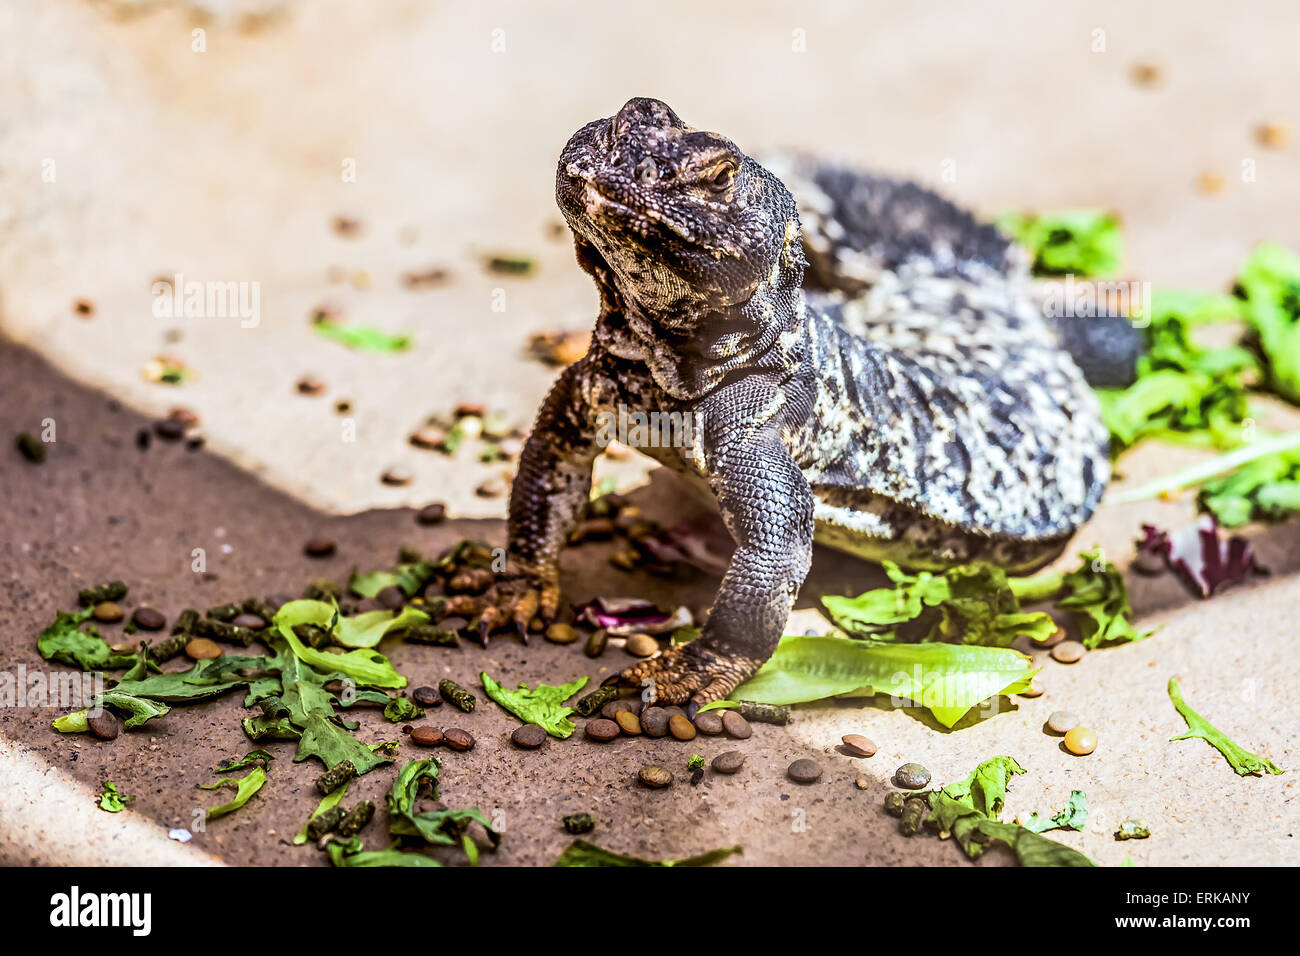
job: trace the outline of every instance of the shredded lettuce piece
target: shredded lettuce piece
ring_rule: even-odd
[[[1204,740],[1221,752],[1235,772],[1241,776],[1285,773],[1284,769],[1277,766],[1272,761],[1244,749],[1215,727],[1187,704],[1182,695],[1177,677],[1171,678],[1168,684],[1168,693],[1175,708],[1188,724],[1188,731],[1169,740],[1176,741],[1197,737]]]
[[[564,706],[564,702],[572,697],[588,683],[588,677],[584,676],[566,684],[557,686],[540,684],[531,690],[522,682],[517,690],[510,690],[499,684],[484,671],[480,676],[483,687],[488,696],[520,720],[540,726],[552,736],[561,739],[569,738],[576,726],[567,716],[575,711],[571,708]]]
[[[715,865],[734,855],[743,855],[743,849],[739,846],[718,849],[685,859],[653,861],[613,852],[580,839],[574,841],[555,862],[554,867],[627,867],[631,868],[702,867]]]

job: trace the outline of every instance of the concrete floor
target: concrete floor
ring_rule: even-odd
[[[473,495],[490,468],[409,449],[404,436],[425,417],[463,399],[486,401],[525,425],[552,373],[522,355],[529,331],[590,323],[592,291],[551,229],[554,154],[573,129],[637,93],[662,96],[692,123],[721,130],[752,149],[795,144],[914,175],[979,208],[1107,205],[1126,217],[1130,275],[1158,283],[1221,288],[1258,238],[1300,247],[1300,188],[1295,149],[1263,151],[1250,136],[1257,122],[1300,120],[1289,94],[1300,78],[1285,6],[987,4],[977,9],[818,6],[745,15],[669,2],[631,26],[582,7],[392,3],[381,23],[364,7],[331,1],[302,6],[251,31],[207,21],[206,53],[191,53],[192,14],[172,3],[119,19],[103,4],[23,0],[0,9],[0,85],[16,92],[0,145],[0,331],[27,348],[0,347],[0,436],[58,421],[59,441],[42,467],[0,458],[0,497],[11,509],[0,537],[0,637],[8,667],[36,666],[35,635],[84,585],[112,574],[169,614],[253,592],[297,591],[312,575],[387,564],[403,542],[432,551],[465,535],[501,540],[503,502]],[[1300,532],[1294,524],[1254,531],[1272,577],[1200,604],[1168,579],[1133,582],[1140,625],[1162,629],[1145,643],[1092,654],[1073,668],[1046,662],[1045,696],[949,733],[909,709],[806,707],[788,728],[758,727],[741,775],[650,794],[630,782],[643,761],[685,761],[688,747],[634,739],[599,748],[575,739],[522,755],[504,742],[513,721],[489,703],[465,721],[480,743],[470,754],[444,754],[445,801],[505,813],[507,835],[496,862],[549,863],[567,842],[558,817],[585,808],[601,820],[594,839],[621,851],[668,857],[741,842],[747,863],[962,864],[951,844],[900,838],[879,805],[894,767],[918,759],[946,782],[998,752],[1014,755],[1030,772],[1013,787],[1009,812],[1057,810],[1074,787],[1088,792],[1089,831],[1060,837],[1104,864],[1293,863],[1297,815],[1292,775],[1241,780],[1201,741],[1165,742],[1183,727],[1163,688],[1178,673],[1189,701],[1234,738],[1287,768],[1295,764],[1294,627]],[[315,765],[293,765],[283,744],[263,794],[181,850],[164,835],[216,796],[193,790],[218,760],[246,749],[235,698],[184,709],[108,745],[60,737],[47,729],[52,711],[0,711],[0,774],[10,800],[0,812],[0,858],[6,862],[200,860],[319,863],[316,851],[283,845],[314,805]],[[614,650],[592,671],[578,649],[501,642],[486,651],[394,647],[393,661],[417,683],[448,673],[470,684],[484,668],[503,682],[599,678],[623,662]],[[178,271],[191,278],[259,282],[262,316],[256,329],[222,317],[168,321],[151,314],[150,283]],[[630,592],[700,607],[715,584],[706,578],[677,587],[613,571],[598,544],[565,555],[567,598]],[[413,351],[396,357],[356,354],[312,334],[307,315],[325,302],[352,319],[415,335]],[[1188,501],[1105,508],[1078,539],[1124,564],[1141,521],[1174,524],[1192,515]],[[201,414],[213,453],[132,446],[138,413],[108,409],[108,395],[148,415],[182,402]],[[822,551],[800,604],[872,586],[875,569]],[[1099,752],[1080,761],[1040,729],[1057,708],[1073,709],[1100,732]],[[1147,447],[1121,462],[1129,481],[1164,472],[1198,453]],[[198,377],[178,389],[144,382],[140,368],[164,351],[194,366]],[[537,259],[536,277],[505,280],[482,269],[482,256],[505,250]],[[94,809],[89,793],[106,776],[139,799],[118,818]],[[821,755],[828,773],[810,789],[786,782],[783,767],[802,755]],[[444,499],[458,518],[434,530],[418,528],[404,506]],[[450,271],[447,285],[421,294],[403,288],[400,273],[432,265]],[[322,564],[301,557],[300,541],[321,530],[341,541],[340,555]],[[834,749],[846,732],[864,732],[881,746],[876,758],[852,761]],[[1147,816],[1153,839],[1118,845],[1109,835],[1124,817]],[[658,480],[634,495],[653,513],[674,515],[674,493]],[[418,476],[406,489],[381,485],[377,474],[399,462]],[[293,381],[310,372],[329,385],[323,398],[294,395]],[[1161,84],[1141,89],[1129,77],[1137,61],[1159,65]],[[333,402],[351,399],[356,441],[343,440]],[[329,281],[331,267],[370,275],[370,289]],[[337,214],[359,219],[360,237],[343,239],[329,228]],[[378,798],[392,776],[379,770],[353,789]],[[1197,176],[1218,171],[1227,183],[1218,195],[1197,193]],[[210,575],[188,572],[191,548],[207,548]],[[1295,415],[1263,409],[1261,426],[1294,425]],[[363,716],[365,739],[385,739],[389,725]],[[93,318],[73,315],[75,298],[94,302]],[[339,180],[345,160],[356,159],[358,182]],[[1089,52],[1097,29],[1105,30],[1106,52]],[[700,739],[706,757],[731,746]],[[799,29],[808,52],[790,50]]]

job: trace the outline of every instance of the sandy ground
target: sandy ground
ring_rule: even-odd
[[[529,331],[588,325],[595,304],[565,242],[551,234],[553,157],[573,129],[637,93],[662,96],[693,124],[721,129],[751,149],[795,144],[916,176],[981,209],[1101,204],[1124,214],[1131,276],[1160,283],[1221,288],[1258,238],[1300,247],[1300,184],[1294,150],[1264,151],[1251,136],[1258,121],[1298,121],[1289,93],[1300,79],[1283,3],[1237,8],[1190,4],[938,7],[924,13],[890,5],[733,12],[670,2],[635,20],[593,15],[590,6],[390,3],[381,23],[366,7],[335,2],[305,5],[248,30],[165,3],[125,18],[96,3],[18,1],[1,8],[0,85],[16,93],[0,136],[0,331],[27,348],[0,348],[0,436],[57,420],[59,439],[43,467],[0,458],[0,497],[10,510],[0,537],[0,639],[6,667],[38,667],[34,635],[88,583],[115,575],[168,614],[253,592],[297,592],[311,576],[386,565],[404,542],[432,551],[466,535],[501,541],[503,501],[472,494],[492,468],[409,448],[410,428],[459,400],[485,401],[525,425],[553,373],[522,355]],[[900,838],[879,805],[894,767],[918,759],[946,782],[997,752],[1014,755],[1030,772],[1013,787],[1010,812],[1057,810],[1074,787],[1089,794],[1089,831],[1060,837],[1105,864],[1290,863],[1297,817],[1292,775],[1242,780],[1203,742],[1165,743],[1183,727],[1163,688],[1178,673],[1190,702],[1243,744],[1288,767],[1295,763],[1294,626],[1300,534],[1294,525],[1255,531],[1272,577],[1201,604],[1168,579],[1133,582],[1140,625],[1161,629],[1142,644],[1093,654],[1072,668],[1046,661],[1046,695],[947,734],[912,709],[807,707],[789,728],[758,727],[741,775],[649,794],[631,782],[642,762],[684,763],[690,747],[627,739],[600,749],[576,739],[523,755],[504,742],[513,721],[489,703],[465,721],[480,743],[470,754],[445,754],[445,802],[504,812],[507,834],[497,862],[550,863],[567,841],[557,819],[580,808],[598,815],[597,841],[625,851],[669,857],[740,842],[746,863],[962,863],[953,845]],[[89,795],[107,777],[132,794],[134,860],[176,851],[164,834],[217,797],[193,789],[219,760],[246,749],[236,699],[185,709],[109,745],[59,737],[47,729],[52,710],[0,711],[4,751],[19,755],[4,784],[23,796],[0,814],[0,859],[11,862],[114,858]],[[295,765],[281,744],[268,786],[244,811],[215,823],[189,847],[237,863],[317,863],[314,851],[284,845],[313,805],[314,765]],[[485,668],[504,682],[602,677],[625,660],[614,650],[593,671],[577,649],[499,641],[486,651],[395,647],[394,662],[417,683],[449,673],[468,684]],[[201,280],[258,283],[261,315],[252,329],[230,315],[168,320],[152,314],[152,281],[178,273]],[[614,572],[598,544],[565,555],[568,598],[625,592],[706,606],[716,583],[706,578],[675,588]],[[323,303],[352,319],[414,336],[410,353],[359,355],[311,333],[308,315]],[[1078,539],[1124,563],[1139,522],[1186,520],[1189,503],[1107,507]],[[131,444],[140,420],[180,402],[200,412],[211,451]],[[876,570],[822,551],[800,605],[871,586]],[[1099,730],[1101,749],[1080,761],[1040,729],[1056,708],[1070,708]],[[146,383],[140,369],[160,352],[185,360],[198,374],[180,388]],[[1163,472],[1197,453],[1151,447],[1122,461],[1130,480]],[[535,258],[537,275],[511,280],[485,271],[482,257],[501,251]],[[820,755],[828,771],[813,788],[788,783],[783,767],[803,755]],[[1156,834],[1143,844],[1115,844],[1109,833],[1126,816],[1147,816]],[[424,530],[403,507],[446,500],[456,520]],[[834,750],[842,733],[866,732],[882,749],[866,762]],[[678,498],[660,481],[634,494],[653,513],[673,517]],[[336,559],[309,562],[299,544],[320,531],[342,542]],[[405,289],[402,273],[444,267],[449,281],[428,293]],[[412,467],[417,480],[401,489],[377,478],[392,463]],[[309,372],[328,384],[322,397],[296,396],[292,384]],[[1157,64],[1161,82],[1140,88],[1129,77],[1136,62]],[[376,799],[391,776],[378,771],[354,789]],[[362,737],[385,740],[392,728],[368,715]],[[361,223],[355,239],[330,229],[339,214]],[[193,547],[208,551],[208,575],[188,571]],[[1198,175],[1223,175],[1219,194],[1198,193]],[[708,757],[732,745],[702,738],[694,748]],[[76,298],[94,303],[89,319],[73,313]]]

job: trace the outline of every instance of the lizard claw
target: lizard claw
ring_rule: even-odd
[[[512,624],[522,643],[527,645],[529,624],[537,617],[545,624],[554,618],[559,602],[559,588],[553,577],[529,573],[521,573],[505,578],[492,589],[492,603],[483,610],[479,623],[480,640],[485,647],[491,632]]]
[[[657,702],[676,705],[689,704],[692,716],[703,705],[727,698],[731,691],[759,668],[763,661],[736,655],[716,652],[700,644],[700,640],[672,647],[621,672],[615,678],[625,685],[642,686],[645,681],[652,681]]]

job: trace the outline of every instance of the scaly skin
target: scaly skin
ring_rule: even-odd
[[[602,309],[588,355],[564,372],[546,399],[522,455],[509,512],[510,575],[497,587],[498,603],[483,614],[483,629],[550,621],[558,605],[558,556],[588,500],[599,415],[623,410],[674,413],[698,423],[686,447],[641,450],[709,487],[737,547],[699,639],[627,668],[619,677],[632,685],[652,680],[659,700],[696,707],[727,696],[772,654],[810,564],[814,535],[845,551],[937,568],[980,557],[1027,569],[1051,559],[1094,508],[1108,476],[1104,433],[1091,391],[1016,279],[1011,244],[944,201],[916,188],[879,192],[883,180],[840,174],[808,188],[837,190],[842,209],[822,196],[816,237],[808,247],[819,264],[813,305],[804,294],[805,248],[794,198],[781,181],[723,137],[690,128],[660,101],[639,98],[577,132],[562,152],[557,172],[557,201],[575,235],[578,262],[596,281]],[[857,230],[838,228],[827,216],[858,222]],[[830,248],[839,236],[855,248]]]

